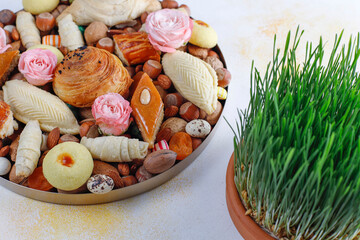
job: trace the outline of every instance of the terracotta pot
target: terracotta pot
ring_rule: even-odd
[[[227,168],[226,179],[226,200],[229,213],[232,220],[239,233],[240,233],[245,240],[276,240],[272,237],[259,226],[250,216],[246,216],[245,213],[246,211],[242,203],[234,181],[234,154],[232,154]]]

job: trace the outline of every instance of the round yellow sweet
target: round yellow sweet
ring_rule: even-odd
[[[86,147],[78,143],[74,142],[65,142],[57,145],[48,152],[45,157],[43,163],[43,172],[45,177],[50,184],[55,187],[62,190],[69,191],[74,190],[82,186],[88,180],[92,173],[94,165],[92,156]]]
[[[55,9],[58,5],[60,0],[24,0],[22,1],[24,9],[24,10],[31,13],[35,15],[37,15],[44,12],[50,12]]]
[[[189,41],[191,44],[204,48],[212,48],[216,46],[218,39],[217,33],[216,32],[211,26],[204,22],[200,20],[193,20],[193,29],[191,37]]]
[[[52,52],[57,56],[57,63],[59,63],[63,60],[64,56],[61,52],[61,51],[54,47],[53,46],[40,44],[41,45],[35,45],[29,48],[28,49],[28,50],[33,49],[39,48],[44,49],[50,50]]]

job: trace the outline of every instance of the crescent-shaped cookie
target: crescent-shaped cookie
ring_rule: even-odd
[[[7,81],[3,87],[5,102],[10,105],[12,111],[16,119],[24,123],[26,123],[32,120],[38,120],[40,124],[41,129],[48,132],[57,127],[59,127],[62,134],[79,134],[79,126],[75,117],[67,105],[56,96],[32,85],[24,81],[18,80],[10,80],[12,81]]]
[[[193,56],[187,53],[179,51],[175,51],[177,52],[164,54],[162,62],[164,71],[166,75],[170,77],[177,91],[185,98],[190,101],[208,114],[214,113],[217,103],[217,76],[215,70],[208,64],[200,59]]]

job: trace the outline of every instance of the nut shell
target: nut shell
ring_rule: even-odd
[[[169,93],[171,94],[167,94],[164,99],[164,104],[165,108],[166,108],[172,105],[179,107],[181,106],[184,100],[184,98],[178,93]]]
[[[146,61],[143,67],[143,71],[148,74],[151,79],[156,79],[158,77],[162,70],[162,66],[160,62],[153,60],[149,59],[151,60]]]
[[[159,150],[149,154],[145,159],[144,161],[144,165],[143,165],[148,172],[152,174],[158,174],[163,172],[167,170],[172,167],[175,163],[177,155],[174,151],[168,150]]]
[[[104,23],[97,21],[93,22],[85,29],[84,35],[87,45],[94,45],[101,39],[107,37],[108,28]]]
[[[113,166],[107,163],[101,161],[95,160],[94,161],[94,166],[92,174],[94,175],[99,174],[107,175],[108,176],[113,179],[115,188],[120,188],[124,187],[124,184],[121,178],[117,169]]]
[[[216,124],[220,117],[222,112],[223,107],[221,103],[218,100],[217,105],[215,111],[211,114],[206,116],[205,119],[206,121],[210,123],[211,126],[212,124],[212,126]]]
[[[220,68],[224,68],[224,66],[222,62],[217,57],[211,56],[209,56],[205,58],[205,62],[207,62],[215,71]]]
[[[146,170],[144,166],[142,166],[138,168],[136,172],[135,177],[137,178],[138,182],[142,182],[147,180],[151,178],[153,175],[147,171]]]
[[[36,17],[36,25],[40,31],[46,32],[51,30],[55,27],[56,21],[53,15],[47,12],[43,12],[45,13],[42,13],[37,16]]]
[[[163,122],[162,127],[161,125],[160,131],[164,129],[164,128],[168,128],[171,130],[170,137],[171,138],[175,133],[180,132],[185,132],[185,128],[187,123],[186,121],[180,118],[176,117],[172,117]],[[164,139],[167,141],[169,141],[169,139]]]
[[[222,87],[224,88],[228,86],[231,80],[231,73],[225,68],[220,68],[216,70],[216,72],[218,79],[218,86]]]
[[[111,53],[113,53],[115,48],[114,45],[114,43],[112,39],[108,37],[104,37],[106,38],[102,38],[97,42],[96,47],[102,49],[109,51]]]
[[[187,102],[180,106],[180,108],[179,113],[182,118],[187,121],[191,121],[195,119],[198,119],[199,117],[200,112],[199,108],[192,103],[191,102]]]

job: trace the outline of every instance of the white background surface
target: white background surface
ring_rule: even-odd
[[[20,196],[0,187],[0,239],[223,239],[242,239],[232,223],[227,210],[225,199],[225,176],[227,163],[232,151],[232,134],[225,121],[221,120],[219,130],[212,141],[196,161],[175,178],[152,191],[130,199],[108,204],[89,206],[65,206],[43,203]],[[215,28],[219,36],[219,43],[233,77],[230,87],[228,102],[224,114],[233,124],[237,107],[244,109],[249,102],[249,81],[251,61],[262,70],[271,57],[274,33],[278,34],[278,46],[282,46],[288,30],[294,31],[298,25],[305,30],[302,47],[306,40],[318,41],[320,34],[328,42],[326,46],[331,46],[335,34],[345,29],[345,40],[351,34],[356,34],[360,27],[360,4],[355,1],[340,1],[238,0],[199,0],[187,1],[178,1],[186,4],[191,8],[193,17],[205,21]],[[0,0],[0,9],[8,8],[14,10],[21,9],[21,0]]]

